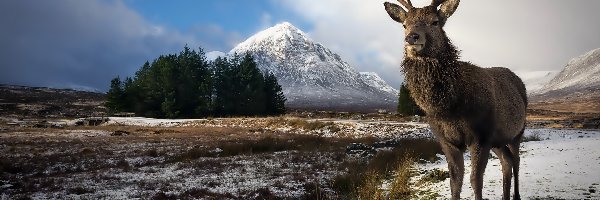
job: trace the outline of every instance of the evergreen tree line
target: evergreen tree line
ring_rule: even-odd
[[[186,46],[179,54],[162,55],[151,63],[147,62],[136,72],[133,78],[127,77],[122,81],[119,76],[112,80],[107,96],[106,106],[110,112],[134,112],[138,116],[161,118],[194,118],[212,116],[241,116],[274,115],[282,114],[286,111],[284,106],[286,99],[276,77],[271,73],[260,71],[251,55],[247,54],[243,56],[235,55],[231,58],[220,57],[210,62],[206,60],[204,52],[200,47],[199,51],[192,50]]]
[[[424,115],[424,111],[417,105],[416,104],[410,92],[405,83],[402,83],[399,92],[398,103],[397,110],[399,114],[412,116],[414,115],[418,115],[422,116]]]

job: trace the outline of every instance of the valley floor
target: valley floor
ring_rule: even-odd
[[[128,199],[132,198],[175,199],[199,198],[240,199],[289,198],[313,199],[322,198],[338,199],[356,198],[351,173],[364,168],[389,168],[390,163],[407,152],[419,153],[421,161],[413,170],[425,174],[433,170],[447,171],[447,166],[426,124],[394,121],[282,118],[257,118],[178,120],[161,120],[141,118],[112,118],[106,125],[94,127],[70,126],[75,122],[65,121],[65,128],[19,128],[11,127],[0,129],[0,199],[27,198],[42,199],[89,198]],[[600,180],[600,131],[569,129],[528,129],[525,135],[531,140],[522,144],[521,193],[523,198],[597,199]],[[417,192],[413,197],[419,199],[446,199],[449,195],[449,179],[443,179],[439,182],[414,183],[423,175],[415,175],[411,180],[411,187]],[[498,158],[491,157],[485,174],[484,195],[490,199],[498,199],[501,194],[501,176]],[[472,197],[468,179],[466,177],[462,196],[466,198]],[[469,156],[465,154],[467,177],[469,173]],[[378,186],[385,191],[389,181]]]

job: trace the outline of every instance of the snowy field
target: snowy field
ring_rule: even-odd
[[[523,143],[521,147],[520,191],[522,199],[534,199],[538,198],[547,199],[600,199],[599,187],[600,181],[600,132],[587,130],[529,129],[524,133],[528,136],[537,135],[543,141],[531,141]],[[484,198],[497,199],[502,196],[502,177],[500,161],[493,155],[487,166],[484,177]],[[465,153],[465,177],[461,197],[468,199],[473,198],[469,178],[471,170],[469,153]],[[434,191],[446,198],[450,197],[450,182],[447,178],[445,181],[427,186],[427,189]],[[419,166],[423,170],[440,169],[448,171],[444,156],[439,155],[442,159],[438,162]]]

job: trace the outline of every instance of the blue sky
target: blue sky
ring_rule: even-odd
[[[211,35],[214,29],[235,35],[233,38],[223,38],[223,40],[231,39],[237,42],[252,35],[261,30],[280,22],[287,21],[302,29],[307,30],[311,28],[310,24],[306,23],[302,18],[282,8],[281,4],[274,1],[254,0],[250,1],[230,0],[182,0],[169,3],[162,1],[128,0],[124,3],[140,14],[151,23],[164,25],[176,29],[181,32],[195,34],[199,37],[201,43],[216,43],[213,41],[204,41],[212,38],[202,38],[206,35]],[[232,47],[231,45],[215,46],[208,45],[208,51],[221,51],[225,52],[229,51]]]
[[[160,24],[166,24],[183,32],[188,31],[192,31],[196,27],[208,26],[215,25],[223,27],[225,31],[237,32],[244,36],[250,36],[263,28],[261,23],[268,23],[284,21],[288,21],[294,24],[301,29],[309,29],[310,25],[302,22],[300,18],[292,13],[284,11],[281,7],[272,1],[256,0],[247,1],[233,0],[184,0],[172,1],[172,3],[166,3],[164,1],[129,0],[125,2],[128,6],[142,15],[148,20],[153,23]]]
[[[2,0],[0,4],[0,84],[11,84],[88,89],[105,91],[111,78],[118,76],[131,76],[145,62],[161,55],[180,51],[186,44],[191,47],[203,47],[206,52],[215,51],[227,52],[237,44],[257,32],[284,21],[290,22],[314,39],[338,54],[359,71],[377,72],[391,86],[398,88],[403,79],[399,67],[403,53],[403,28],[390,19],[382,8],[383,0],[172,0]],[[501,66],[508,67],[526,80],[542,76],[547,72],[561,70],[570,59],[600,46],[600,28],[595,20],[600,18],[600,0],[527,0],[482,1],[463,0],[457,11],[449,20],[445,29],[451,40],[461,51],[462,58],[484,67]],[[425,6],[430,0],[412,0],[416,6]]]

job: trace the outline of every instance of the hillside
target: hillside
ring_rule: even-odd
[[[565,112],[586,113],[600,113],[600,48],[590,51],[569,61],[565,68],[539,90],[534,92],[530,96],[531,108]]]
[[[105,95],[101,93],[74,90],[70,89],[58,89],[43,87],[34,87],[7,85],[0,85],[0,116],[6,117],[27,118],[44,118],[85,117],[93,115],[100,114],[105,112],[105,108],[102,106],[105,100]]]

